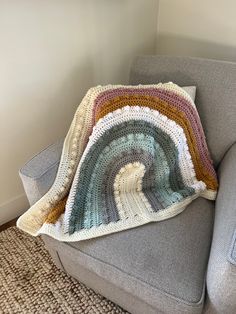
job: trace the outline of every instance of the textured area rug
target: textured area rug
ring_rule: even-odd
[[[46,250],[43,241],[39,238],[35,238],[26,234],[15,227],[12,227],[0,233],[0,313],[58,313],[113,313],[122,314],[126,312],[114,304],[85,286],[78,282],[59,270],[54,264],[50,256]]]

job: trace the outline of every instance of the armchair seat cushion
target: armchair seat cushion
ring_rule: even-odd
[[[66,243],[62,243],[44,235],[46,242],[51,242],[50,246],[57,250],[62,265],[66,271],[76,278],[89,285],[83,277],[82,281],[79,273],[85,270],[97,274],[96,285],[100,293],[112,299],[110,295],[99,289],[99,277],[121,290],[148,304],[155,309],[153,313],[201,313],[202,309],[204,294],[205,275],[211,240],[214,209],[214,203],[200,198],[190,204],[184,212],[171,219],[156,223],[152,223],[133,229],[85,241]],[[113,301],[122,303],[123,297],[119,300],[118,293],[113,292]],[[141,313],[138,307],[133,313]]]

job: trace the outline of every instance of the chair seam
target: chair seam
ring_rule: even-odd
[[[233,254],[236,244],[236,230],[234,230],[232,238],[231,242],[232,241],[229,249],[228,260],[233,266],[236,266],[236,261],[232,254]]]

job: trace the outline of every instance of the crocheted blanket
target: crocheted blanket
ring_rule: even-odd
[[[175,216],[184,210],[189,203],[200,196],[212,200],[216,198],[217,184],[217,179],[208,150],[202,126],[195,105],[189,95],[180,87],[172,83],[160,84],[156,85],[122,86],[98,86],[89,90],[76,111],[73,121],[65,140],[58,172],[54,183],[49,192],[20,217],[17,223],[18,227],[32,235],[46,234],[62,241],[77,241],[91,238],[139,226],[150,222],[163,220]]]

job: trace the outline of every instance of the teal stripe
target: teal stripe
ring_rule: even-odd
[[[88,191],[91,179],[95,178],[96,171],[94,168],[99,157],[110,143],[128,134],[137,134],[142,130],[144,134],[139,134],[141,140],[145,142],[146,141],[146,145],[153,149],[155,142],[159,144],[165,155],[169,170],[170,188],[174,191],[178,191],[176,197],[178,198],[180,193],[184,197],[193,194],[193,189],[184,185],[178,163],[178,151],[169,135],[165,133],[159,128],[155,127],[153,124],[140,120],[131,120],[133,121],[124,122],[115,126],[111,129],[106,131],[91,148],[81,166],[81,169],[79,177],[79,183],[76,190],[76,194],[69,223],[69,233],[72,233],[77,230],[84,228],[84,213]],[[162,166],[153,169],[158,169],[154,174],[156,184],[152,190],[159,198],[159,192],[160,188],[166,187],[166,177],[162,175],[163,171]],[[99,223],[103,223],[99,217],[99,211],[95,211],[95,217]],[[145,140],[150,136],[152,143],[149,143]],[[127,135],[127,142],[129,138],[132,135]]]
[[[169,176],[169,170],[165,155],[159,144],[154,142],[152,137],[148,135],[141,139],[137,137],[143,134],[137,134],[132,138],[123,137],[110,143],[114,148],[102,153],[98,158],[95,165],[89,186],[86,199],[85,210],[84,228],[88,228],[103,223],[102,209],[103,207],[101,187],[105,176],[105,173],[108,168],[110,173],[112,173],[112,161],[114,160],[124,152],[137,149],[141,149],[153,156],[153,160],[156,160],[155,174],[156,182],[162,181],[162,186],[158,183],[158,197],[164,205],[165,208],[175,202],[176,202],[176,197],[170,187]],[[133,155],[133,162],[138,160]],[[182,195],[177,193],[179,198],[182,199]],[[104,179],[108,180],[108,178]]]
[[[153,168],[154,160],[154,156],[141,149],[134,148],[128,152],[123,152],[110,162],[105,172],[102,184],[102,196],[103,224],[106,224],[112,221],[117,221],[119,217],[118,217],[118,212],[116,207],[116,203],[113,194],[114,194],[113,187],[116,176],[119,171],[123,167],[127,164],[136,161],[142,163],[145,167],[145,171],[149,172],[149,169]],[[150,176],[146,181],[143,177],[142,188],[143,192],[154,210],[157,211],[164,208],[163,207],[156,196],[153,197],[153,192],[150,193],[150,188],[155,185],[154,179],[154,176]]]

